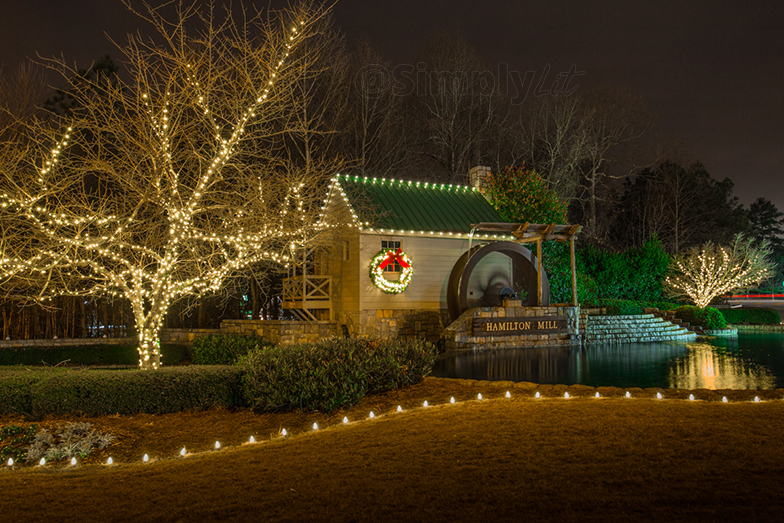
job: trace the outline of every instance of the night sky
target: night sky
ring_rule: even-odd
[[[415,64],[421,50],[435,30],[458,31],[475,46],[492,72],[504,68],[521,73],[534,72],[538,80],[549,65],[551,83],[555,74],[573,66],[586,73],[577,82],[581,89],[604,84],[625,85],[632,93],[642,95],[658,119],[658,131],[683,144],[687,160],[700,159],[715,178],[730,177],[735,183],[735,194],[746,204],[761,196],[771,199],[780,210],[784,210],[784,53],[784,2],[700,1],[681,2],[603,1],[590,2],[485,0],[340,0],[335,8],[336,20],[351,44],[362,36],[395,63]],[[104,32],[119,40],[145,24],[123,8],[118,0],[0,0],[0,61],[8,73],[27,57],[62,55],[84,67],[104,53],[119,57]]]

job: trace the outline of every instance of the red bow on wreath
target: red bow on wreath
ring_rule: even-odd
[[[410,266],[404,259],[402,255],[402,251],[400,247],[399,247],[396,252],[391,251],[391,250],[387,252],[387,257],[380,263],[379,268],[382,270],[388,265],[395,262],[399,263],[404,269],[408,269]]]

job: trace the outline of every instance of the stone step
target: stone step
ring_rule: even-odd
[[[685,334],[694,331],[676,326],[673,328],[665,330],[623,330],[617,329],[609,331],[599,330],[600,331],[588,330],[585,331],[586,336],[599,335],[661,335],[659,336]]]
[[[666,337],[688,335],[694,334],[692,330],[680,329],[662,332],[652,331],[643,331],[635,332],[629,331],[623,332],[601,333],[590,333],[586,332],[586,339],[590,338],[611,337],[638,337],[642,336],[649,337]]]
[[[668,321],[661,318],[626,318],[604,317],[588,317],[588,324],[629,324],[633,323],[638,324],[659,323]]]
[[[694,331],[684,329],[680,330],[664,331],[641,331],[633,332],[635,331],[617,332],[585,332],[585,339],[599,339],[609,337],[630,336],[635,337],[639,337],[641,336],[663,338],[673,336],[687,335]]]
[[[625,331],[634,330],[647,331],[668,330],[677,329],[683,327],[676,324],[670,323],[662,323],[648,326],[630,325],[626,326],[622,325],[596,325],[588,324],[586,327],[586,332],[599,331],[607,332],[610,331]]]
[[[661,317],[652,313],[647,313],[638,315],[588,315],[584,331],[584,339],[586,343],[622,343],[688,340],[696,338],[696,334],[689,329]]]
[[[642,314],[636,314],[632,315],[628,314],[606,315],[588,315],[589,320],[596,319],[619,319],[628,320],[652,318],[657,317],[651,313],[644,313]]]

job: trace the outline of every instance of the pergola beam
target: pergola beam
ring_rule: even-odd
[[[568,241],[570,245],[570,262],[571,268],[572,302],[574,306],[578,306],[575,245],[575,241],[583,226],[578,225],[543,224],[521,223],[488,222],[475,224],[471,227],[478,231],[498,232],[507,233],[514,236],[516,243],[536,243],[537,249],[537,267],[538,271],[537,284],[537,304],[541,307],[542,287],[541,275],[542,271],[542,254],[541,250],[543,241]]]

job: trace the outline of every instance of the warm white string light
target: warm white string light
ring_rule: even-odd
[[[269,249],[270,241],[302,237],[310,227],[306,222],[301,183],[292,185],[277,210],[273,207],[263,216],[252,216],[238,209],[234,222],[217,228],[200,229],[212,211],[212,204],[206,197],[222,178],[222,171],[234,158],[247,127],[265,104],[269,103],[269,95],[289,55],[302,39],[305,20],[300,20],[284,38],[287,42],[270,66],[268,77],[250,98],[243,112],[229,124],[219,121],[198,81],[198,64],[187,63],[185,75],[188,83],[180,92],[173,87],[161,93],[139,92],[136,100],[150,130],[161,167],[160,172],[152,175],[155,205],[159,204],[168,224],[168,234],[159,246],[152,247],[137,240],[149,229],[145,219],[135,213],[125,216],[94,212],[77,213],[70,210],[50,209],[46,204],[63,163],[60,158],[68,146],[79,143],[79,129],[68,127],[53,147],[46,151],[37,171],[38,193],[17,197],[0,194],[0,206],[27,219],[50,242],[28,258],[0,254],[0,279],[39,274],[51,280],[55,273],[78,280],[76,284],[50,291],[39,300],[51,300],[59,296],[100,296],[128,298],[139,335],[139,367],[154,369],[160,365],[160,347],[158,333],[170,304],[183,296],[216,291],[231,273],[262,260],[283,264],[289,261],[288,255]],[[185,181],[173,163],[175,100],[194,93],[193,102],[216,130],[215,141],[202,169],[191,183]],[[213,254],[208,258],[195,253],[197,248]],[[161,180],[170,178],[168,194]]]
[[[348,224],[339,224],[358,228],[362,231],[381,234],[392,234],[400,236],[413,236],[434,235],[458,238],[472,238],[476,240],[513,240],[512,236],[493,234],[479,234],[461,231],[433,231],[404,229],[374,228],[369,221],[362,221],[359,216],[346,192],[345,184],[357,183],[371,185],[377,184],[409,190],[422,188],[434,191],[451,192],[457,194],[466,194],[472,192],[476,192],[476,188],[458,185],[437,184],[380,178],[372,178],[337,174],[331,181],[322,210],[322,217],[318,225],[323,228],[333,227],[329,219],[333,213],[329,212],[338,194],[342,202],[349,211],[352,219]]]
[[[219,441],[215,441],[213,448],[217,450],[222,448],[222,444]],[[10,457],[6,463],[8,467],[15,466],[15,461]],[[148,463],[150,459],[148,454],[144,454],[142,458],[142,463]],[[180,457],[186,456],[186,449],[184,446],[178,453]],[[78,462],[75,456],[69,462],[71,466],[76,466]],[[751,402],[760,403],[761,401],[760,396],[755,396]],[[108,457],[106,465],[113,465],[114,461],[112,457]],[[281,429],[280,436],[288,436],[287,429]],[[39,466],[44,466],[46,463],[45,457],[39,460]],[[372,410],[369,414],[368,419],[375,419],[375,414]],[[257,441],[254,436],[250,436],[249,443],[256,443]],[[312,427],[314,431],[319,430],[318,424],[314,422]],[[695,396],[691,393],[687,401],[695,401]],[[571,398],[567,390],[564,394],[564,398],[568,399]],[[399,404],[395,410],[400,413],[403,407]],[[657,392],[656,396],[657,400],[662,398],[661,392]],[[342,421],[346,425],[349,419],[345,415]],[[450,404],[455,404],[455,397],[450,397]],[[721,402],[728,403],[727,397],[723,396]],[[542,395],[537,391],[534,396],[539,399]],[[598,390],[594,395],[595,399],[600,397]],[[428,401],[424,401],[423,408],[429,406]],[[477,397],[481,401],[483,397],[480,392]],[[510,394],[507,390],[505,397],[510,397]],[[625,397],[631,397],[627,390]]]
[[[686,295],[700,308],[707,307],[715,297],[734,291],[759,284],[772,274],[771,263],[767,260],[768,246],[766,242],[759,246],[752,246],[752,238],[744,239],[738,234],[730,247],[717,246],[710,242],[701,247],[676,256],[673,261],[674,273],[666,278],[664,282],[670,293],[676,296]]]

